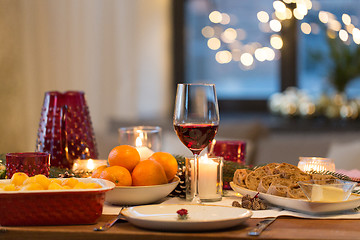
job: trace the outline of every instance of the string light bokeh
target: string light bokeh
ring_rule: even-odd
[[[320,3],[316,1],[306,0],[275,0],[273,3],[273,12],[267,12],[263,10],[257,12],[256,17],[258,21],[258,27],[261,32],[269,33],[269,43],[264,46],[257,41],[246,43],[244,42],[247,32],[240,27],[236,28],[228,25],[232,22],[232,16],[228,13],[215,10],[209,13],[209,18],[210,24],[202,28],[202,35],[207,39],[207,45],[209,49],[216,51],[215,56],[215,60],[221,64],[226,64],[234,61],[239,63],[239,67],[245,70],[250,70],[254,69],[256,62],[272,61],[280,58],[280,51],[284,44],[281,33],[285,21],[294,18],[301,22],[300,26],[300,30],[304,35],[315,34],[319,34],[321,29],[319,24],[323,24],[326,28],[326,35],[330,38],[338,37],[345,43],[349,45],[353,42],[360,45],[360,30],[355,26],[358,22],[357,16],[352,16],[346,13],[342,14],[341,19],[337,19],[336,15],[330,12],[321,9]],[[307,22],[303,19],[310,13],[317,16],[318,22]]]

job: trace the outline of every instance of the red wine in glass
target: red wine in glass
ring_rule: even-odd
[[[199,155],[202,150],[213,140],[217,132],[218,126],[219,125],[211,124],[193,124],[189,123],[191,124],[175,124],[174,127],[177,135],[183,144],[188,148],[195,154]]]
[[[199,192],[199,160],[198,156],[201,152],[214,138],[218,128],[219,122],[219,114],[217,98],[214,84],[196,83],[190,83],[186,84],[178,84],[177,89],[175,103],[173,123],[175,132],[183,144],[193,153],[194,159],[193,170],[190,170],[191,174],[191,185],[187,180],[186,194],[186,198],[191,200],[194,203],[201,203]],[[188,168],[186,171],[189,172]]]

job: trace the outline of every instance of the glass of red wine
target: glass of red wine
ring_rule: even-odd
[[[218,103],[214,84],[202,84],[193,83],[189,84],[178,84],[177,88],[174,113],[173,121],[175,132],[184,145],[194,154],[194,185],[194,191],[191,191],[193,195],[192,198],[192,202],[197,203],[201,203],[199,195],[199,159],[198,157],[202,150],[208,146],[216,135],[219,123],[219,116]]]

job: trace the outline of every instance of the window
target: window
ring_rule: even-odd
[[[333,33],[337,35],[341,29],[347,32],[348,38],[344,43],[350,45],[355,45],[352,36],[342,18],[345,12],[350,18],[351,23],[355,28],[360,25],[356,16],[360,16],[360,8],[355,0],[301,0],[302,6],[298,8],[294,0],[279,1],[259,0],[184,0],[175,2],[175,19],[183,19],[174,26],[177,32],[175,46],[176,50],[175,65],[175,77],[178,82],[210,82],[216,84],[220,107],[222,111],[260,110],[265,111],[267,107],[267,99],[274,93],[285,90],[288,86],[296,86],[316,97],[330,88],[327,82],[330,65],[326,65],[326,57],[329,52],[327,44],[325,27],[330,25],[321,22],[319,18],[320,10],[335,19],[337,27],[341,25],[340,29],[334,29]],[[360,95],[360,80],[351,82],[346,90],[351,97]],[[320,55],[324,56],[320,62]]]

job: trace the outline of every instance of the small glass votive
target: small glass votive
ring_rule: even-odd
[[[118,129],[119,135],[119,145],[128,145],[136,147],[140,155],[141,160],[144,160],[151,156],[155,152],[161,151],[162,128],[158,126],[135,126],[133,127],[124,127]]]
[[[317,157],[299,157],[299,161],[298,166],[299,169],[305,172],[313,172],[311,171],[318,172],[327,172],[325,171],[335,172],[335,164],[333,160],[329,158]]]
[[[6,153],[6,176],[9,180],[15,172],[21,172],[25,173],[29,176],[34,176],[38,174],[42,174],[48,177],[50,172],[50,154],[42,152],[25,152],[21,153]]]
[[[207,155],[199,157],[199,167],[198,188],[199,196],[201,201],[206,202],[220,201],[222,198],[222,194],[223,184],[222,179],[223,157],[208,157]],[[191,201],[194,196],[194,158],[186,158],[185,167],[186,200]]]

